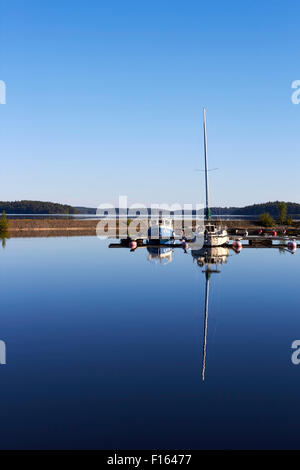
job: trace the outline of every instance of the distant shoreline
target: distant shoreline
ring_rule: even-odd
[[[10,217],[22,217],[26,216],[30,217],[34,216],[39,217],[97,217],[97,208],[78,206],[72,206],[65,204],[41,201],[22,200],[20,201],[0,201],[0,212],[5,211],[6,215]],[[280,201],[262,203],[249,205],[242,207],[233,206],[227,207],[210,207],[212,216],[220,218],[258,218],[262,214],[268,212],[273,218],[277,218],[278,214]],[[293,202],[285,202],[286,206],[287,216],[296,219],[300,219],[300,204]],[[154,209],[142,207],[135,209],[137,216],[139,211],[143,212],[147,211],[149,215],[155,211],[166,212],[166,214],[181,216],[182,210],[168,211],[161,208]],[[108,213],[113,210],[113,214],[117,216],[122,214],[124,216],[129,215],[130,207],[126,209],[116,207],[113,209],[107,209]],[[185,210],[185,214],[196,215],[196,210]]]

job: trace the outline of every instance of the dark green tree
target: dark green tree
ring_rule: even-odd
[[[283,224],[286,222],[287,216],[287,204],[284,202],[279,202],[278,205],[278,212],[279,216],[278,220],[279,224]]]
[[[274,220],[269,213],[263,213],[262,215],[261,213],[259,220],[262,226],[263,225],[265,227],[271,227],[275,225],[275,221]]]
[[[0,233],[7,232],[9,227],[9,223],[6,217],[5,211],[3,211],[0,220]]]
[[[3,249],[6,245],[6,239],[9,238],[9,234],[8,230],[9,226],[9,223],[6,217],[5,211],[3,211],[0,220],[0,238]]]

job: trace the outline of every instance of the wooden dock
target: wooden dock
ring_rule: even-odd
[[[242,248],[272,248],[276,249],[285,248],[287,249],[287,244],[292,238],[285,238],[276,236],[272,237],[268,237],[256,235],[252,235],[254,236],[240,237],[234,236],[230,238],[231,243],[225,246],[229,248],[234,249],[232,245],[233,241],[242,241]],[[174,243],[150,243],[146,241],[149,239],[136,239],[137,244],[137,248],[145,248],[149,247],[154,248],[183,248],[183,244],[178,242],[178,240]],[[108,248],[130,248],[131,239],[127,239],[125,240],[120,240],[120,243],[110,243]],[[292,241],[295,241],[298,249],[300,246],[300,237],[294,237]],[[187,244],[191,243],[191,241],[187,241]],[[193,245],[190,245],[191,250]]]

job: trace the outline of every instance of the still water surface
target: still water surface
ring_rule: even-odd
[[[300,366],[293,365],[291,343],[300,337],[299,251],[293,255],[273,249],[245,249],[238,255],[230,251],[226,264],[210,276],[207,327],[205,381],[202,377],[206,275],[191,255],[178,248],[172,255],[172,262],[148,261],[148,250],[109,249],[107,242],[94,237],[8,239],[5,249],[0,249],[1,310],[0,317],[0,339],[6,343],[7,365],[0,365],[1,400],[0,405],[0,447],[4,449],[61,448],[137,449],[266,448],[299,448],[300,410],[298,396],[300,381]]]

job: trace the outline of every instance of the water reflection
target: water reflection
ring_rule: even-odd
[[[1,244],[3,249],[6,247],[6,243],[7,239],[11,238],[10,237],[10,235],[8,231],[0,231],[0,236]]]
[[[229,256],[240,255],[243,249],[254,249],[257,254],[257,250],[266,250],[274,249],[280,253],[285,253],[294,254],[297,248],[297,243],[293,241],[285,240],[276,241],[275,243],[261,244],[243,242],[233,239],[230,245],[213,247],[207,247],[205,246],[200,249],[190,249],[186,240],[177,241],[164,239],[162,243],[160,239],[155,240],[151,239],[147,239],[133,242],[131,239],[124,239],[117,243],[113,243],[108,246],[111,248],[128,248],[133,252],[146,248],[147,256],[148,261],[165,265],[171,263],[174,259],[174,254],[177,249],[186,253],[190,253],[193,263],[195,263],[201,268],[205,277],[204,302],[202,360],[202,381],[204,382],[206,377],[207,363],[208,331],[208,322],[210,299],[208,298],[212,295],[211,288],[211,284],[213,275],[221,273],[222,266],[227,263]]]
[[[206,283],[205,286],[204,318],[203,344],[202,375],[202,379],[203,383],[205,379],[206,361],[207,340],[208,322],[209,298],[210,286],[210,281],[212,274],[219,273],[221,272],[219,268],[221,264],[227,263],[227,259],[229,255],[229,247],[204,247],[200,250],[192,251],[193,260],[197,262],[198,266],[204,267],[203,273],[205,274]]]
[[[288,239],[276,240],[269,239],[267,240],[253,240],[249,237],[243,241],[247,243],[243,243],[232,238],[231,243],[226,245],[213,247],[206,246],[196,250],[189,246],[189,242],[184,236],[181,240],[169,239],[143,239],[133,240],[129,237],[125,239],[120,239],[119,243],[110,243],[108,248],[129,248],[131,253],[141,249],[147,249],[148,255],[147,259],[151,261],[155,261],[159,262],[165,259],[170,263],[174,260],[173,255],[175,249],[180,249],[187,253],[191,253],[194,262],[201,266],[208,264],[226,264],[230,251],[240,255],[243,249],[274,249],[281,254],[284,253],[295,254],[298,246],[297,241]]]
[[[170,247],[153,247],[147,246],[148,256],[148,260],[152,262],[158,263],[165,264],[171,263],[173,260],[173,251],[175,250]]]
[[[241,253],[237,256],[230,246],[184,252],[180,242],[168,246],[147,245],[147,239],[131,253],[129,241],[112,240],[121,251],[108,250],[107,243],[92,237],[58,237],[8,240],[6,251],[0,248],[1,302],[1,339],[11,346],[7,358],[8,366],[0,366],[2,376],[1,445],[5,448],[46,448],[94,447],[131,449],[133,444],[142,448],[185,448],[280,447],[293,448],[297,442],[300,413],[295,392],[299,383],[299,367],[292,363],[290,346],[300,331],[299,301],[300,293],[297,284],[299,273],[299,252],[291,256],[286,250],[287,242],[280,242],[279,246],[250,246],[244,239]],[[53,335],[55,335],[55,354],[53,354]],[[164,267],[165,259],[173,259]],[[279,255],[279,249],[285,252],[285,256]],[[15,393],[22,388],[22,394]]]
[[[194,261],[196,261],[198,265],[202,267],[206,265],[220,265],[227,262],[227,259],[229,255],[229,249],[226,245],[226,247],[204,247],[200,250],[192,250],[191,253]]]

